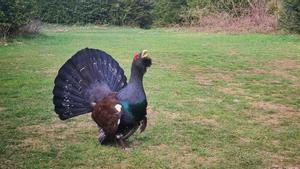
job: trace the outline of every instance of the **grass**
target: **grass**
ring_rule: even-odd
[[[91,26],[80,27],[47,26],[39,36],[26,36],[15,39],[6,46],[0,46],[0,114],[0,168],[169,168],[247,168],[300,167],[300,37],[295,35],[222,34],[199,33],[166,29],[143,30],[130,28],[102,27]],[[124,152],[115,145],[100,146],[97,141],[97,127],[88,114],[66,121],[60,121],[53,110],[52,97],[53,81],[58,70],[64,62],[78,50],[86,47],[102,49],[114,56],[124,69],[128,77],[133,53],[148,48],[154,62],[145,77],[144,83],[149,102],[148,116],[149,126],[143,134],[136,134],[129,139],[132,149]]]

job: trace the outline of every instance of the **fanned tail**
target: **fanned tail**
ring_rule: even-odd
[[[103,51],[95,49],[89,49],[87,48],[79,51],[66,62],[60,69],[56,78],[54,82],[55,84],[53,91],[53,102],[55,106],[55,111],[59,116],[63,120],[92,111],[93,105],[107,95],[112,92],[117,92],[125,86],[127,85],[127,80],[123,70],[115,60],[109,55]]]

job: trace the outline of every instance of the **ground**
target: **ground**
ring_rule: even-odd
[[[200,33],[182,30],[160,29],[143,30],[139,29],[89,26],[85,27],[65,27],[52,25],[45,27],[40,35],[22,37],[15,39],[6,46],[0,46],[0,114],[0,168],[146,168],[290,168],[300,168],[300,37],[296,35],[282,35],[207,33]],[[148,49],[153,60],[153,64],[144,77],[145,88],[149,101],[148,115],[149,123],[145,133],[133,135],[129,140],[131,147],[130,151],[124,151],[114,144],[102,146],[97,142],[97,127],[88,114],[65,121],[60,121],[53,110],[52,99],[53,80],[62,64],[77,51],[86,47],[102,49],[114,57],[129,75],[131,61],[135,52]]]

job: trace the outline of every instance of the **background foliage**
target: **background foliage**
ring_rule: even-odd
[[[37,8],[36,1],[34,0],[0,0],[0,40],[2,36],[2,38],[6,39],[6,35],[10,33],[14,33],[21,26],[28,23],[31,19],[33,19],[36,13]]]
[[[159,26],[163,26],[173,24],[180,24],[191,25],[196,23],[197,26],[208,24],[205,20],[204,16],[222,16],[217,18],[221,21],[216,21],[216,23],[225,20],[223,16],[234,18],[242,17],[247,15],[257,21],[256,16],[260,17],[264,14],[276,16],[277,20],[279,18],[281,27],[285,28],[293,32],[299,32],[300,28],[300,0],[289,0],[283,1],[281,6],[281,0],[191,0],[162,0],[158,1],[152,0],[70,0],[66,1],[54,0],[0,0],[0,36],[5,39],[6,35],[15,33],[24,25],[28,24],[30,20],[37,19],[47,23],[72,24],[88,24],[86,23],[100,24],[123,25],[138,26],[142,28],[149,28],[154,24]],[[262,25],[270,19],[261,19]],[[211,20],[211,18],[206,18],[206,20]],[[251,20],[249,25],[253,25]],[[230,19],[229,23],[233,22]]]
[[[42,21],[50,23],[71,24],[77,23],[81,24],[92,23],[106,24],[121,25],[134,25],[139,26],[143,28],[147,27],[152,24],[152,20],[150,14],[151,7],[149,1],[139,0],[126,0],[114,1],[92,0],[74,0],[66,1],[54,0],[50,1],[44,0],[38,0],[39,8],[39,15]]]
[[[297,32],[300,33],[300,0],[287,0],[283,1],[283,8],[284,10],[281,18],[280,21],[282,27],[287,29],[293,32]]]

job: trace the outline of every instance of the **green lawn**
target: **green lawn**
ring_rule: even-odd
[[[47,26],[39,36],[25,36],[14,40],[6,46],[0,46],[0,168],[35,168],[39,169],[52,168],[155,168],[269,168],[273,166],[284,167],[300,167],[300,37],[296,35],[228,34],[197,33],[188,31],[179,31],[164,29],[145,30],[129,28],[103,27],[73,27]],[[88,114],[61,122],[53,111],[52,98],[53,81],[60,66],[77,51],[86,47],[101,49],[114,56],[124,69],[128,77],[133,53],[148,48],[154,62],[144,78],[144,83],[149,102],[148,114],[149,124],[145,132],[141,134],[137,133],[128,139],[131,146],[130,151],[124,151],[115,145],[99,146],[97,139],[97,127]]]

